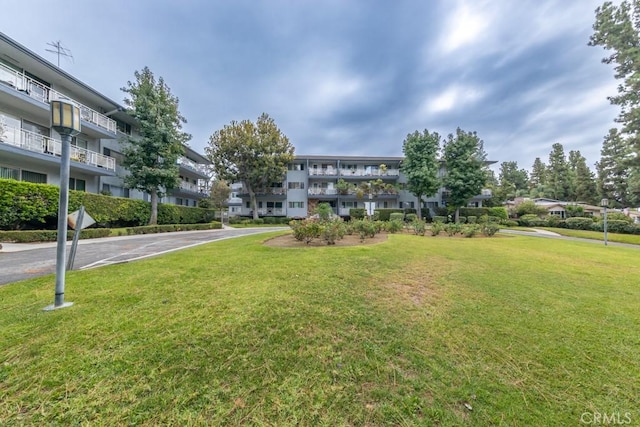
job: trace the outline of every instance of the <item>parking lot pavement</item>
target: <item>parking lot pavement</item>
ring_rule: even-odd
[[[82,269],[93,268],[118,263],[129,262],[219,240],[275,231],[287,230],[289,227],[267,227],[269,228],[222,229],[152,234],[80,240],[74,264],[74,269]],[[22,280],[54,273],[56,260],[56,242],[48,242],[47,243],[21,244],[3,243],[0,252],[0,285],[11,283]],[[67,242],[67,250],[70,246],[72,242]]]

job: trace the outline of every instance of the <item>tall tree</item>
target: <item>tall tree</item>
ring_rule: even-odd
[[[597,190],[600,198],[606,198],[613,202],[617,207],[626,207],[628,203],[628,186],[630,174],[629,159],[631,156],[631,149],[628,143],[619,132],[616,128],[612,128],[604,139],[601,151],[601,157],[600,161],[596,163],[597,175]]]
[[[595,204],[597,200],[597,194],[595,178],[593,173],[587,165],[585,157],[581,155],[580,151],[571,150],[569,153],[569,168],[571,172],[571,180],[572,178],[571,189],[572,192],[570,201],[580,201],[588,203]]]
[[[173,95],[161,76],[156,80],[149,68],[145,67],[141,72],[135,71],[135,82],[129,81],[122,91],[129,95],[124,101],[129,114],[137,120],[139,137],[126,136],[123,141],[124,166],[130,173],[123,178],[127,188],[134,188],[149,193],[151,197],[151,212],[149,224],[157,224],[158,199],[166,191],[179,186],[178,160],[184,153],[184,145],[192,136],[181,131],[185,119],[178,110],[179,99]]]
[[[554,199],[561,200],[565,200],[569,195],[570,184],[569,169],[562,144],[556,143],[552,145],[552,150],[549,156],[549,163],[547,169],[546,177],[545,194]]]
[[[249,120],[244,120],[240,122],[232,121],[210,136],[209,147],[204,148],[212,164],[217,177],[230,182],[241,182],[248,191],[254,219],[258,219],[256,192],[266,189],[271,183],[282,181],[287,171],[287,166],[294,158],[294,147],[276,125],[273,119],[264,112],[257,120],[255,124]]]
[[[539,157],[536,157],[535,161],[534,161],[529,179],[530,189],[536,188],[541,185],[544,186],[546,182],[546,166]]]
[[[638,52],[640,48],[640,1],[636,0],[630,1],[624,0],[618,6],[609,1],[596,9],[596,19],[593,26],[594,32],[590,39],[589,46],[602,46],[610,55],[604,58],[603,62],[607,64],[614,64],[615,78],[619,80],[618,94],[609,98],[612,104],[620,106],[621,110],[617,120],[623,125],[622,132],[631,145],[637,156],[629,160],[636,166],[640,165],[640,96],[640,56]]]
[[[449,194],[446,201],[450,206],[455,207],[455,221],[458,222],[459,216],[459,208],[467,205],[469,200],[480,193],[487,180],[486,155],[483,148],[483,141],[477,136],[476,132],[466,132],[458,128],[455,135],[449,134],[444,146],[444,157],[446,172],[443,183]]]
[[[408,134],[403,143],[403,153],[405,157],[401,166],[401,170],[407,178],[407,188],[411,193],[417,197],[418,201],[417,213],[419,218],[422,218],[422,196],[429,197],[435,195],[440,186],[440,181],[438,177],[440,166],[438,159],[438,153],[440,149],[441,137],[437,132],[430,133],[426,128],[421,134],[417,129],[414,133]]]
[[[527,171],[523,169],[519,169],[516,161],[509,161],[500,163],[498,195],[499,199],[504,200],[512,199],[519,195],[523,190],[528,190],[529,184],[529,179]]]

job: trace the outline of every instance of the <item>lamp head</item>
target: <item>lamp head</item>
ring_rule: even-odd
[[[81,129],[80,118],[80,110],[78,106],[68,101],[59,100],[51,101],[51,118],[52,128],[62,135],[69,135],[74,136],[80,133]]]

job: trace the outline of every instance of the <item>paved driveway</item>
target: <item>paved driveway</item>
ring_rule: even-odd
[[[81,240],[79,242],[73,269],[87,269],[112,264],[132,261],[194,246],[214,241],[248,235],[288,229],[288,227],[271,227],[267,228],[258,228],[209,230],[165,233]],[[3,244],[3,248],[0,252],[0,285],[6,284],[34,277],[55,273],[56,251],[56,242],[35,244]],[[66,247],[70,248],[70,241]]]

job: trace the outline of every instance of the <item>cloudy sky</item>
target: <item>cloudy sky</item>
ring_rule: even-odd
[[[479,133],[490,159],[500,162],[516,160],[519,166],[529,169],[537,156],[546,162],[553,143],[559,142],[568,150],[580,150],[591,166],[598,160],[603,137],[613,125],[617,110],[606,99],[617,92],[612,67],[601,63],[605,50],[587,46],[599,0],[268,0],[109,0],[61,0],[54,3],[32,0],[5,2],[0,17],[0,31],[54,63],[57,57],[47,51],[47,43],[58,41],[73,53],[74,62],[62,59],[60,67],[115,101],[123,102],[124,95],[120,90],[136,71],[148,65],[156,76],[162,76],[180,102],[180,110],[188,121],[184,129],[193,135],[190,145],[202,153],[211,134],[233,120],[256,119],[263,111],[271,115],[296,148],[297,154],[402,156],[402,142],[409,132],[426,129],[445,135],[458,128]]]

